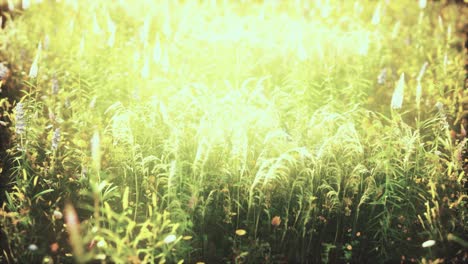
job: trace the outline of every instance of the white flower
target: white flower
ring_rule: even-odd
[[[53,215],[54,218],[58,220],[63,218],[63,214],[59,211],[58,210],[54,210]]]
[[[38,246],[34,244],[30,244],[28,247],[28,250],[33,251],[34,251],[38,250]]]
[[[59,90],[59,85],[58,80],[54,77],[52,80],[52,94],[57,95]]]
[[[57,149],[60,141],[60,129],[58,128],[56,128],[53,135],[52,140],[52,149],[55,150]]]
[[[434,240],[429,240],[425,241],[423,244],[422,242],[422,247],[425,248],[431,247],[435,245],[436,243],[436,241]]]
[[[96,244],[98,248],[104,248],[108,245],[107,244],[105,240],[101,240]]]
[[[175,241],[177,237],[174,235],[173,234],[166,236],[164,239],[164,243],[168,244],[173,242]]]

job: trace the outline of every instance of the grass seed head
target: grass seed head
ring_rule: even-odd
[[[60,140],[61,135],[60,132],[60,128],[56,128],[54,131],[54,133],[52,139],[52,148],[53,150],[57,150]]]
[[[405,76],[403,72],[400,76],[399,81],[398,81],[392,97],[391,104],[391,108],[394,109],[401,109],[403,101],[405,84]]]
[[[16,134],[24,134],[26,130],[25,112],[24,109],[23,104],[22,102],[18,102],[15,108],[16,116]]]

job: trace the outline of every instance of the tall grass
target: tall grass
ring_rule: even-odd
[[[450,102],[461,89],[461,56],[451,47],[458,39],[451,33],[457,22],[456,7],[434,3],[302,1],[207,1],[203,2],[143,1],[123,1],[65,1],[33,5],[9,25],[0,38],[2,56],[17,64],[17,78],[23,79],[24,93],[11,115],[14,146],[9,153],[15,164],[11,171],[11,185],[2,206],[1,220],[9,247],[2,257],[7,262],[70,261],[106,261],[120,263],[188,262],[228,263],[327,262],[388,262],[443,258],[460,261],[466,248],[465,202],[462,186],[464,177],[457,154],[465,145],[452,146],[447,118],[456,111]],[[437,241],[431,248],[421,247],[427,239]],[[66,218],[56,217],[63,211]]]

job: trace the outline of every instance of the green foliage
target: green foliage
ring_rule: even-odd
[[[12,263],[53,263],[100,261],[114,263],[196,262],[217,263],[332,263],[397,262],[403,259],[460,261],[467,246],[466,200],[460,154],[467,142],[453,144],[447,119],[458,111],[452,103],[462,91],[462,54],[452,47],[456,44],[457,7],[432,3],[421,9],[412,1],[339,1],[204,1],[142,1],[141,6],[130,1],[46,1],[31,7],[7,26],[0,36],[0,55],[15,64],[21,85],[22,96],[13,104],[1,100],[1,108],[11,120],[12,148],[7,151],[14,167],[6,168],[11,177],[0,212],[0,222],[7,245],[0,260]],[[426,249],[422,243],[433,239],[436,244]]]

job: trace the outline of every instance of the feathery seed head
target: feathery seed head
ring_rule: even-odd
[[[17,103],[17,104],[15,108],[16,116],[16,134],[22,134],[26,131],[26,127],[25,114],[24,107],[22,102]]]
[[[391,104],[391,108],[394,109],[401,109],[402,107],[404,93],[405,83],[405,78],[404,73],[402,73],[398,82],[397,83],[395,90],[392,97]]]

